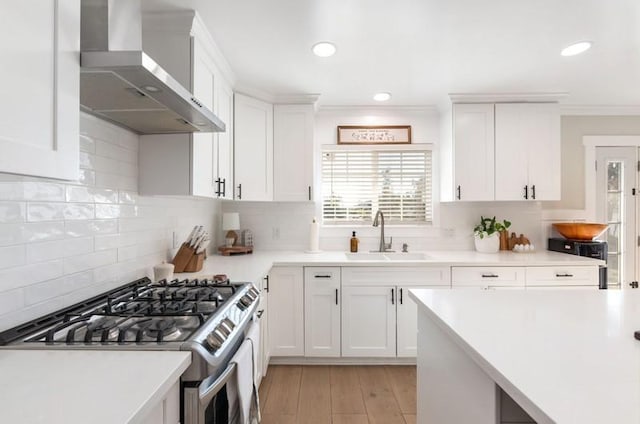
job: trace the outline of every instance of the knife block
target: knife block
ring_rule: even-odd
[[[183,243],[173,259],[174,269],[174,273],[191,272],[197,272],[202,270],[204,261],[205,253],[203,252],[196,254],[194,249],[186,243]]]

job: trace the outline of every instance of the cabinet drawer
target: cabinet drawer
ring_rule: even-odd
[[[324,281],[328,283],[333,283],[335,282],[340,283],[340,279],[341,271],[340,267],[304,267],[304,281]]]
[[[560,286],[564,285],[573,286],[590,286],[588,285],[598,286],[599,282],[599,272],[597,266],[570,266],[568,267],[557,266],[553,267],[526,267],[526,286]]]
[[[452,287],[479,286],[514,287],[524,287],[525,283],[525,268],[521,267],[452,267]]]
[[[342,279],[343,285],[351,286],[392,285],[439,286],[450,286],[450,267],[342,267]]]

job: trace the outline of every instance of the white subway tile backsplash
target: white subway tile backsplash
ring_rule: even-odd
[[[67,205],[64,203],[29,203],[27,209],[27,218],[29,222],[50,221],[57,221],[65,219],[65,210]]]
[[[80,166],[78,182],[65,182],[42,178],[0,174],[0,331],[69,305],[128,282],[152,274],[152,266],[170,258],[173,230],[185,237],[194,225],[203,225],[213,235],[213,225],[218,225],[221,203],[217,200],[139,196],[137,189],[138,135],[81,112]]]
[[[95,268],[109,264],[117,261],[117,251],[113,248],[112,250],[108,250],[70,257],[64,259],[64,270],[65,274],[70,274]]]
[[[25,245],[21,244],[22,245],[9,246],[0,248],[0,268],[4,268],[13,267],[25,264],[26,260]]]
[[[17,289],[4,292],[0,292],[0,310],[5,312],[10,313],[23,308],[25,304],[24,299],[24,294],[22,289]]]
[[[93,238],[89,237],[83,238],[72,238],[48,242],[27,244],[27,260],[31,263],[47,261],[66,257],[79,255],[88,253],[94,251],[94,243]]]
[[[108,189],[91,187],[73,186],[68,186],[66,192],[66,198],[67,202],[81,202],[88,203],[86,202],[99,203],[117,203],[118,199],[118,195],[117,191]]]
[[[56,260],[47,262],[32,264],[10,268],[0,270],[0,292],[6,291],[20,287],[24,287],[36,283],[56,278],[63,275],[63,260]]]
[[[95,218],[95,204],[77,204],[69,203],[66,204],[63,212],[65,220],[87,220]]]
[[[4,202],[0,201],[0,222],[5,223],[11,223],[24,222],[26,217],[26,207],[25,203],[17,202]]]
[[[118,224],[117,220],[89,220],[87,221],[69,221],[65,222],[65,231],[67,236],[72,237],[80,237],[91,236],[101,234],[114,234],[118,232]]]

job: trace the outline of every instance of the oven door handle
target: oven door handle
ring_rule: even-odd
[[[230,363],[223,373],[216,379],[213,377],[208,377],[200,384],[199,395],[200,405],[207,406],[234,374],[236,367],[236,363]]]

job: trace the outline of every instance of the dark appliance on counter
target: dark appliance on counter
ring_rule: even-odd
[[[261,293],[250,283],[230,283],[225,275],[223,279],[190,279],[154,282],[145,277],[84,301],[0,333],[0,347],[26,349],[158,350],[179,350],[192,352],[192,362],[180,379],[182,420],[183,424],[215,424],[228,421],[216,418],[227,405],[225,385],[236,369],[230,361],[245,338],[251,325],[258,325],[261,313],[257,311]]]
[[[574,255],[588,257],[605,261],[607,260],[608,248],[607,242],[595,240],[591,241],[564,239],[566,238],[548,238],[548,250],[552,251],[568,253]],[[606,265],[599,268],[599,289],[607,289],[607,269]]]

